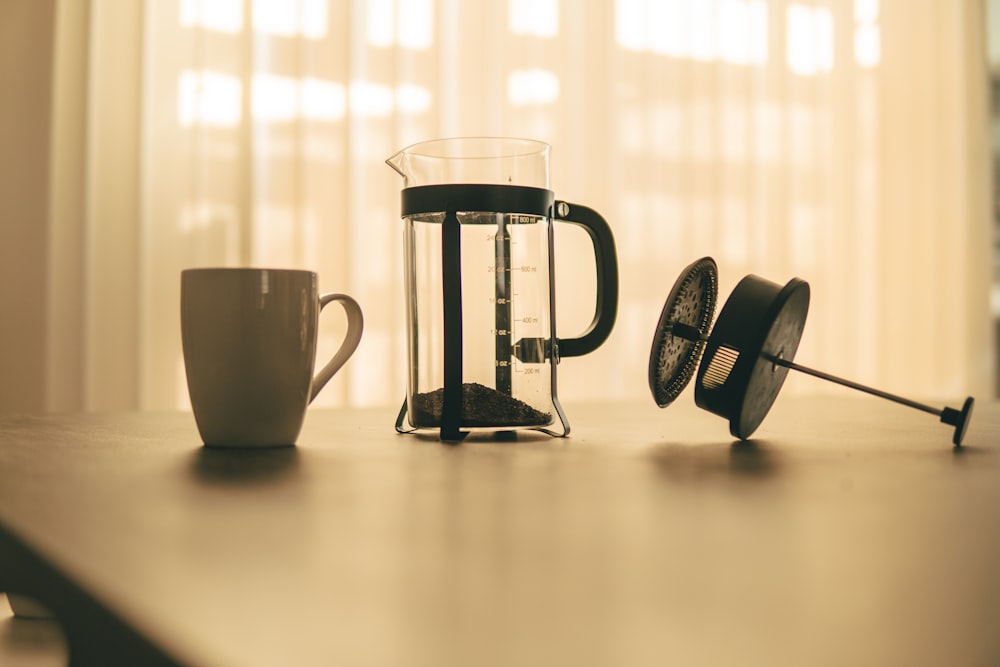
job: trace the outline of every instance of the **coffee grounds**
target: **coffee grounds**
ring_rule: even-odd
[[[545,425],[551,423],[552,417],[551,413],[542,412],[518,399],[478,383],[463,383],[462,388],[462,407],[460,425],[467,427],[496,427]],[[441,388],[430,392],[414,394],[412,398],[412,412],[411,417],[413,425],[419,427],[440,427],[445,389]]]

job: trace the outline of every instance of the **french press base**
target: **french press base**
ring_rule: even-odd
[[[470,429],[485,431],[535,430],[558,437],[569,435],[570,426],[557,397],[556,366],[562,357],[584,355],[599,346],[611,333],[617,309],[617,264],[613,236],[605,220],[589,208],[557,201],[549,189],[510,185],[447,184],[409,187],[402,190],[402,212],[406,233],[406,273],[410,298],[408,309],[410,388],[395,425],[398,432],[437,428],[443,441],[455,442],[464,439]],[[583,226],[593,241],[598,283],[594,319],[581,337],[559,339],[555,330],[553,220]],[[440,337],[426,332],[440,323]],[[437,285],[431,289],[416,287],[428,281]]]

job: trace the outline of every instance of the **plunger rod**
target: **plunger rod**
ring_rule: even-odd
[[[938,409],[906,398],[873,388],[820,371],[806,367],[773,355],[765,355],[773,364],[778,365],[826,380],[938,416],[941,422],[955,427],[952,443],[960,448],[973,408],[974,400],[971,396],[966,399],[961,409],[949,408]]]
[[[775,364],[847,387],[857,390],[929,413],[941,417],[943,410],[855,382],[795,363],[785,359],[771,355],[766,355],[767,359]]]
[[[973,408],[974,400],[971,396],[967,398],[961,410],[947,407],[940,409],[899,396],[801,365],[774,355],[769,354],[764,357],[772,363],[850,388],[898,403],[939,417],[941,422],[955,427],[953,442],[956,446],[961,446],[965,431]],[[673,322],[672,335],[688,340],[707,342],[709,337],[693,326],[678,322]]]

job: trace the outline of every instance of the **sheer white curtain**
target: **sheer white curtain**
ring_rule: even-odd
[[[592,206],[608,219],[616,233],[621,271],[619,324],[605,346],[587,357],[564,360],[559,369],[562,399],[645,398],[649,346],[663,300],[681,267],[705,254],[720,261],[722,299],[746,272],[782,283],[794,275],[810,281],[814,299],[798,359],[806,364],[911,395],[950,397],[991,391],[987,103],[981,3],[928,0],[604,0],[148,0],[140,4],[95,0],[62,5],[62,71],[72,66],[70,37],[85,29],[89,65],[83,90],[63,86],[65,105],[86,108],[86,121],[74,120],[85,141],[62,158],[82,165],[82,215],[66,224],[86,241],[54,284],[76,285],[86,296],[76,322],[85,339],[74,348],[82,378],[60,405],[90,409],[169,409],[186,405],[178,322],[179,272],[191,265],[306,267],[320,273],[320,289],[351,292],[366,311],[366,329],[361,348],[318,400],[327,405],[399,404],[405,391],[403,287],[397,177],[382,161],[413,141],[456,135],[511,135],[543,140],[553,145],[551,181],[558,197]],[[556,234],[559,331],[567,336],[589,322],[594,280],[586,237],[561,227]],[[339,341],[337,316],[329,316],[320,355]],[[811,378],[789,378],[790,391],[829,390]]]

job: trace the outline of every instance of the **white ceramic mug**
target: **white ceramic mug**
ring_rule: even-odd
[[[183,270],[181,274],[181,321],[183,352],[189,393],[198,429],[204,443],[210,446],[274,446],[294,444],[300,431],[308,405],[355,351],[363,331],[363,314],[355,299],[341,293],[318,294],[316,273],[310,271],[254,268],[208,268]],[[341,303],[347,314],[348,326],[345,339],[337,352],[314,377],[313,372],[315,363],[318,320],[321,309],[333,301]]]

